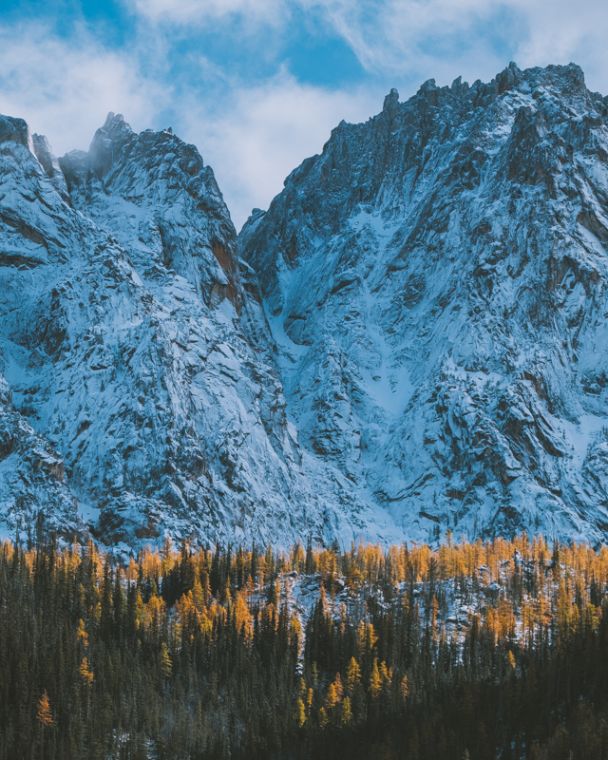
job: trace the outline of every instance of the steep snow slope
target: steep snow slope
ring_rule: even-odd
[[[167,531],[178,537],[264,541],[323,531],[325,509],[300,466],[301,457],[286,420],[281,386],[274,370],[263,315],[234,257],[235,232],[210,168],[205,166],[195,148],[180,141],[170,132],[134,134],[120,116],[110,115],[87,153],[70,153],[57,163],[43,138],[30,139],[23,121],[4,118],[0,124],[0,241],[0,370],[11,388],[2,394],[3,429],[0,450],[0,502],[4,531],[12,532],[41,511],[55,515],[70,508],[72,522],[77,526],[76,501],[81,515],[105,541],[150,540]],[[50,443],[48,453],[34,435],[32,427]],[[43,458],[55,456],[53,446],[58,450],[56,467]],[[39,469],[53,471],[42,483]],[[18,444],[9,445],[17,429]],[[64,519],[66,532],[75,527]]]
[[[107,542],[138,543],[162,536],[288,543],[297,537],[329,540],[427,538],[452,530],[474,536],[529,529],[563,537],[604,538],[608,527],[608,266],[608,101],[588,91],[576,66],[519,71],[513,64],[490,83],[439,88],[429,81],[405,104],[391,91],[381,113],[363,125],[339,124],[322,152],[294,171],[267,213],[255,211],[238,240],[213,174],[196,151],[169,131],[134,133],[120,116],[110,115],[86,153],[74,152],[57,161],[44,138],[30,135],[24,121],[0,116],[0,532],[33,531],[40,514],[50,526],[70,534],[87,526]]]
[[[382,112],[363,125],[339,124],[320,155],[307,160],[287,178],[284,189],[266,213],[255,211],[240,235],[240,253],[258,273],[286,394],[288,413],[307,449],[349,479],[360,511],[388,513],[402,536],[435,535],[449,529],[475,536],[531,528],[551,535],[602,538],[608,528],[608,100],[587,90],[581,70],[575,65],[520,71],[513,63],[489,84],[456,82],[440,89],[431,79],[411,100],[401,104],[394,89],[386,98]]]

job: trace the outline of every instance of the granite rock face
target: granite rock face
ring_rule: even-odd
[[[381,113],[362,125],[339,124],[321,153],[296,168],[267,212],[251,218],[240,235],[241,254],[258,273],[264,304],[275,340],[288,411],[304,445],[351,480],[361,508],[389,513],[402,535],[419,537],[453,531],[476,537],[528,529],[562,537],[604,538],[608,527],[607,474],[608,428],[608,332],[608,99],[586,90],[582,71],[575,65],[520,71],[513,63],[491,82],[437,87],[432,79],[404,104],[392,90]]]
[[[449,531],[470,536],[505,534],[527,529],[565,538],[604,539],[608,523],[608,99],[587,90],[581,70],[575,65],[520,71],[513,63],[490,83],[424,84],[413,98],[401,104],[396,89],[387,94],[382,112],[362,125],[339,124],[320,155],[308,159],[292,173],[267,212],[255,211],[238,237],[213,174],[196,150],[169,131],[134,133],[120,115],[110,114],[87,151],[55,158],[47,142],[19,119],[0,117],[0,531],[8,536],[44,524],[67,535],[89,531],[109,543],[131,546],[171,535],[177,538],[288,543],[294,540],[431,539]]]
[[[74,152],[57,161],[43,138],[30,139],[23,121],[2,120],[0,151],[0,370],[3,377],[0,503],[3,532],[10,534],[43,513],[67,533],[88,527],[105,542],[130,544],[153,540],[167,533],[179,538],[253,540],[262,541],[323,531],[323,506],[301,467],[301,456],[285,414],[285,402],[255,284],[249,271],[242,275],[236,253],[236,234],[213,174],[193,146],[185,144],[169,131],[134,134],[121,116],[110,115],[86,153]],[[57,457],[57,466],[36,464],[39,457]]]

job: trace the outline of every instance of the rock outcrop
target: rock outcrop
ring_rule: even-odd
[[[294,540],[429,539],[447,533],[483,536],[530,530],[564,538],[606,539],[608,519],[608,100],[587,90],[581,70],[575,65],[520,71],[513,63],[491,82],[438,87],[431,79],[406,103],[392,89],[378,115],[361,125],[339,124],[319,155],[308,159],[292,173],[267,212],[255,211],[238,238],[212,172],[195,149],[168,131],[134,133],[120,115],[110,114],[87,152],[72,152],[57,161],[44,137],[29,134],[25,121],[0,116],[0,530],[8,536],[46,526],[69,536],[89,530],[108,543],[135,545],[170,535],[179,538],[288,543]]]
[[[319,155],[307,160],[291,174],[267,213],[251,218],[240,237],[242,255],[258,273],[267,314],[275,338],[290,417],[300,432],[301,441],[352,481],[358,503],[389,513],[404,536],[423,536],[452,531],[473,536],[531,530],[564,537],[603,538],[608,527],[606,464],[608,414],[606,316],[608,302],[608,100],[586,89],[582,72],[576,65],[520,71],[513,63],[489,84],[455,82],[448,88],[427,81],[412,99],[400,104],[395,89],[385,99],[383,111],[363,125],[340,124]]]

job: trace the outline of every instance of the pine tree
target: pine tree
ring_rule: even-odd
[[[83,682],[86,686],[92,686],[94,679],[94,674],[90,668],[88,659],[86,656],[82,658],[81,663],[79,669],[79,673],[81,678]]]
[[[401,698],[404,703],[407,701],[410,691],[408,675],[404,675],[401,679],[399,685],[399,690]]]
[[[347,726],[351,724],[353,720],[353,715],[351,703],[351,698],[347,695],[342,702],[341,709],[340,724],[343,726]]]
[[[353,655],[348,664],[346,674],[346,689],[348,694],[352,695],[356,687],[360,682],[361,676],[361,669],[355,657]]]
[[[378,661],[377,658],[374,658],[372,669],[369,680],[369,691],[372,698],[374,699],[378,697],[382,688],[382,679],[378,665]]]
[[[39,724],[44,728],[50,728],[55,725],[49,697],[47,691],[45,690],[39,699],[37,705],[37,711],[36,713]]]
[[[160,665],[162,674],[165,679],[169,679],[171,677],[173,668],[173,663],[167,644],[164,642],[162,642],[160,652]]]
[[[306,708],[303,700],[299,697],[296,703],[296,722],[299,728],[302,728],[306,722],[307,718],[306,713]]]

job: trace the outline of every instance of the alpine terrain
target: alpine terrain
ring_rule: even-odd
[[[120,115],[110,114],[86,153],[74,151],[59,159],[20,119],[0,116],[0,526],[4,535],[25,534],[39,524],[70,534],[91,532],[107,543],[131,545],[162,537],[265,542],[433,539],[450,531],[474,537],[533,530],[560,538],[603,539],[608,527],[608,98],[588,90],[577,65],[519,70],[513,63],[489,83],[426,84],[404,104],[392,89],[381,112],[362,125],[339,124],[322,150],[291,173],[267,212],[254,211],[238,238],[210,166],[170,131],[134,133]]]

